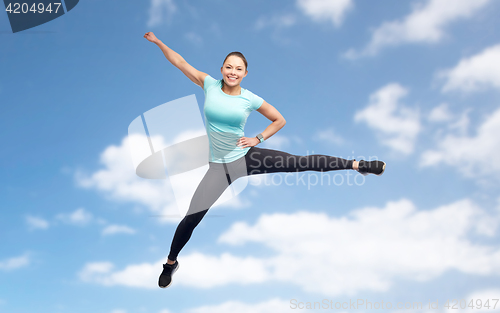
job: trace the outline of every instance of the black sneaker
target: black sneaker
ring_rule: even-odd
[[[173,265],[167,264],[168,263],[163,264],[163,270],[159,278],[159,282],[158,283],[160,288],[166,288],[170,286],[172,281],[172,277],[179,267],[179,262],[178,264],[177,259]]]
[[[379,161],[378,160],[372,161],[367,161],[361,160],[360,162],[359,160],[358,172],[363,175],[366,176],[369,174],[374,174],[378,176],[382,175],[384,173],[386,165],[385,162]]]

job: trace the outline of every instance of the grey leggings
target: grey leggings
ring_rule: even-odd
[[[348,169],[352,169],[352,160],[348,160],[331,156],[315,154],[306,156],[294,155],[276,150],[259,148],[254,146],[250,148],[245,156],[239,159],[229,163],[219,163],[209,162],[209,169],[201,181],[194,194],[187,214],[177,227],[171,246],[171,248],[168,258],[174,262],[181,250],[189,240],[194,229],[200,222],[210,208],[222,194],[229,185],[240,177],[252,175],[271,173],[286,172],[319,171],[328,171]]]

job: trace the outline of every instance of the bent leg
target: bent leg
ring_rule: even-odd
[[[285,152],[277,150],[260,148],[254,146],[249,150],[245,156],[247,164],[248,175],[283,172],[322,171],[329,171],[349,169],[353,169],[353,161],[332,156],[316,154],[307,156],[295,155]]]

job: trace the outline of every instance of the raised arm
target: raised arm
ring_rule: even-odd
[[[173,65],[179,69],[192,81],[197,85],[203,88],[204,80],[207,74],[197,70],[185,61],[183,57],[173,50],[167,46],[155,36],[152,32],[147,32],[144,36],[147,40],[154,43],[158,45],[162,51],[169,62]]]

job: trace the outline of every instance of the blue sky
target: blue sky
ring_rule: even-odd
[[[2,175],[0,233],[0,312],[100,312],[104,313],[239,312],[299,312],[298,303],[330,301],[341,303],[360,300],[393,305],[389,311],[398,311],[397,302],[422,302],[424,307],[405,310],[443,312],[446,300],[491,300],[489,312],[500,311],[500,303],[493,310],[494,299],[500,299],[500,201],[499,195],[500,115],[500,2],[490,0],[363,1],[359,0],[233,1],[85,1],[64,16],[32,29],[12,34],[6,13],[0,15],[0,128]],[[202,110],[204,92],[167,61],[159,48],[142,37],[149,30],[197,69],[219,79],[223,58],[231,51],[242,51],[249,62],[249,74],[241,84],[279,109],[288,124],[261,146],[301,155],[316,153],[352,158],[375,156],[388,163],[383,177],[369,176],[356,185],[354,172],[330,172],[337,184],[279,184],[281,173],[255,178],[238,197],[210,211],[178,258],[181,266],[170,289],[161,289],[156,286],[178,219],[161,217],[176,205],[169,181],[137,178],[128,148],[128,125],[139,115],[162,104],[194,93]],[[264,130],[271,121],[254,111],[246,122],[245,135],[253,136]],[[337,311],[371,311],[362,305]],[[428,302],[439,301],[439,309],[427,309]],[[316,178],[312,172],[304,180]]]

